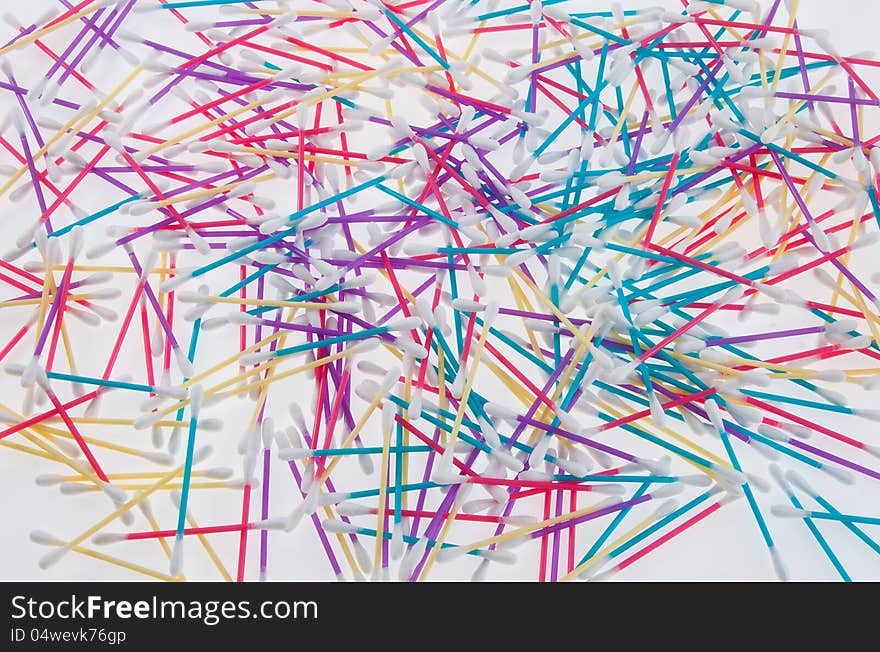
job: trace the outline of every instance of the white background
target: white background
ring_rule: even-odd
[[[71,536],[106,512],[108,502],[100,497],[62,497],[55,488],[37,488],[32,481],[37,474],[59,471],[54,465],[5,450],[0,453],[0,580],[131,580],[131,574],[80,556],[70,555],[48,572],[40,571],[36,562],[48,550],[29,542],[28,533],[37,528]],[[775,576],[744,501],[738,501],[616,577],[621,580],[769,580]],[[868,0],[800,0],[799,26],[827,28],[841,52],[848,55],[875,47],[880,3]],[[330,578],[330,572],[310,524],[305,524],[291,534],[271,533],[270,579],[315,580]],[[837,577],[800,522],[770,517],[768,506],[785,500],[780,496],[760,499],[794,580],[831,580]],[[880,560],[840,527],[822,529],[855,578],[880,580]],[[864,482],[855,487],[844,487],[830,481],[821,487],[831,499],[855,513],[878,514],[876,483]],[[490,579],[536,579],[538,546],[518,548],[520,559],[518,566],[493,568]],[[216,415],[226,419],[226,447],[218,440],[216,462],[238,466],[234,453],[237,423],[243,418],[232,404]],[[202,524],[237,521],[239,500],[230,496],[224,506],[195,501],[194,510]],[[52,4],[44,0],[5,3],[25,24]],[[17,235],[22,227],[13,208],[3,203],[0,231],[4,241]],[[187,573],[196,578],[217,579],[216,570],[205,560],[194,555],[187,559]],[[237,537],[225,535],[212,539],[233,572]],[[274,469],[273,499],[293,490],[289,475],[277,464]],[[432,576],[438,580],[467,577],[458,565],[437,565]],[[152,13],[133,15],[125,27],[151,34]],[[157,546],[151,554],[139,547],[137,560],[157,568],[166,567]],[[249,580],[256,579],[258,537],[250,536]],[[14,380],[2,379],[3,399],[21,396]],[[848,433],[876,441],[875,426],[864,420],[857,422],[866,431]],[[164,527],[174,527],[174,514],[169,505],[158,507]],[[132,433],[133,446],[147,447],[148,431]],[[10,111],[10,94],[4,93],[0,110]],[[626,7],[664,4],[656,2],[625,2]],[[13,331],[18,324],[2,323],[3,335]],[[10,29],[5,24],[0,27],[4,42],[9,39]],[[106,551],[125,556],[125,548],[117,547]],[[256,491],[252,502],[254,515],[260,496]],[[599,9],[608,3],[592,2],[589,7]],[[27,67],[28,63],[17,61],[12,53],[13,64]],[[98,207],[110,202],[95,198]],[[665,6],[678,7],[679,3],[667,2]],[[83,337],[101,337],[93,332]]]

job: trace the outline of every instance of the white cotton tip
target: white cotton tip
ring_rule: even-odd
[[[805,478],[795,471],[790,470],[785,472],[785,479],[798,489],[812,497],[819,496],[819,493],[809,484]]]
[[[590,492],[598,495],[615,496],[621,496],[628,492],[622,484],[609,484],[598,484],[591,487]]]
[[[801,519],[810,517],[809,511],[800,508],[796,508],[790,505],[773,505],[770,510],[772,514],[781,518],[797,518]]]
[[[403,524],[399,522],[394,525],[392,532],[392,538],[390,548],[390,555],[393,560],[399,560],[403,555],[405,546],[403,536]]]
[[[541,180],[546,182],[555,184],[564,182],[571,177],[571,173],[567,170],[548,170],[541,172],[540,177]]]
[[[183,564],[183,539],[178,537],[175,541],[169,565],[169,574],[173,577],[178,577],[182,574]]]
[[[41,370],[39,357],[33,356],[23,370],[21,376],[20,381],[21,387],[29,387],[34,383],[40,370]]]
[[[614,466],[614,462],[611,456],[605,452],[596,448],[588,448],[586,452],[602,469],[609,469]],[[586,429],[580,433],[581,435],[594,434],[597,430]]]
[[[529,466],[536,470],[544,460],[551,442],[551,437],[547,436],[542,436],[540,440],[535,445],[528,458]]]
[[[255,529],[264,530],[283,530],[286,524],[286,519],[276,518],[270,518],[257,521],[254,524]]]
[[[168,452],[174,456],[178,453],[182,436],[181,435],[182,429],[179,427],[173,427],[168,439],[167,446]],[[154,433],[154,445],[160,445],[158,436],[157,438]],[[160,430],[154,427],[153,432],[156,433]]]
[[[758,433],[768,438],[782,443],[786,443],[790,440],[790,436],[781,430],[765,424],[760,424],[757,429]]]
[[[587,475],[590,469],[584,464],[572,460],[558,459],[557,464],[564,472],[577,478],[581,478]]]
[[[222,480],[231,478],[233,474],[233,470],[228,467],[214,467],[216,468],[206,469],[203,473],[205,477],[213,479],[218,479]]]
[[[220,432],[223,428],[223,419],[199,419],[198,424],[199,430],[203,430],[206,432]]]
[[[880,233],[876,232],[869,233],[863,234],[856,239],[850,247],[851,252],[859,249],[868,248],[877,243],[880,238]],[[856,214],[861,214],[861,212],[857,212]]]
[[[230,314],[225,318],[228,323],[243,325],[258,325],[263,323],[263,319],[257,315],[252,315],[246,312],[235,312]]]
[[[789,579],[789,574],[786,566],[775,546],[772,546],[769,550],[774,571],[780,582],[787,582]]]
[[[471,576],[471,582],[481,582],[485,581],[488,571],[490,560],[484,558],[477,567],[473,574]]]
[[[337,504],[337,512],[342,516],[350,517],[355,516],[362,516],[374,513],[374,509],[368,506],[348,501]]]
[[[431,481],[439,485],[452,485],[463,484],[467,482],[467,477],[448,470],[439,469],[431,474]]]
[[[712,470],[717,474],[718,481],[729,486],[739,487],[747,482],[747,477],[743,473],[732,468],[717,464],[712,466]]]
[[[200,235],[193,229],[190,228],[186,230],[187,235],[197,251],[204,256],[211,254],[211,247],[207,240]]]
[[[154,518],[154,513],[149,498],[145,498],[145,499],[137,505],[142,514],[149,520]]]
[[[485,304],[465,298],[457,298],[452,300],[451,304],[454,309],[461,312],[483,312],[486,308]]]
[[[204,398],[204,391],[202,385],[196,384],[191,387],[189,395],[190,399],[190,411],[192,418],[197,418],[202,406]]]
[[[659,460],[637,457],[634,461],[641,466],[648,470],[651,474],[659,476],[666,476],[669,472],[669,458],[664,458]]]
[[[867,453],[873,456],[873,457],[880,458],[880,446],[867,444],[863,444],[863,450]]]
[[[408,582],[417,562],[421,558],[425,551],[428,540],[423,537],[407,549],[400,561],[400,565],[397,572],[397,579],[402,582]],[[369,556],[364,550],[365,556],[365,560],[368,566],[372,566]],[[356,544],[360,545],[359,540]]]
[[[684,335],[676,342],[675,347],[676,351],[682,353],[692,353],[701,351],[705,349],[707,345],[706,341],[693,336]]]
[[[405,332],[417,328],[421,325],[422,321],[419,317],[409,317],[388,323],[385,327],[389,330]]]
[[[43,487],[50,486],[54,486],[66,481],[66,477],[59,474],[42,474],[35,477],[35,483],[39,486]]]
[[[161,466],[169,466],[173,464],[175,460],[173,456],[167,453],[156,451],[145,451],[141,453],[141,457]]]
[[[207,445],[200,448],[194,452],[193,458],[192,462],[193,466],[197,465],[204,461],[208,458],[213,454],[213,446]]]
[[[363,473],[368,476],[372,475],[375,469],[372,461],[370,456],[366,454],[362,454],[357,456],[359,465]]]
[[[269,360],[275,356],[274,351],[266,350],[242,355],[239,360],[240,364],[245,366],[258,365]]]
[[[100,289],[94,290],[89,293],[92,300],[111,299],[115,298],[121,295],[121,291],[117,288],[102,288]]]
[[[843,469],[842,469],[825,464],[821,468],[832,477],[844,484],[851,485],[855,482],[851,473]]]
[[[756,452],[769,461],[774,462],[779,459],[779,451],[763,442],[756,439],[750,439],[749,444]]]
[[[78,257],[82,250],[83,244],[83,230],[82,226],[78,225],[71,230],[69,237],[69,258],[74,259]]]
[[[380,386],[380,392],[384,394],[388,393],[398,382],[400,374],[399,369],[394,368],[387,371]]]
[[[31,541],[40,545],[53,546],[61,546],[65,545],[65,542],[57,537],[47,532],[40,530],[35,530],[30,533],[29,537]]]
[[[484,409],[488,415],[494,419],[500,419],[512,423],[517,423],[519,416],[518,412],[499,403],[493,402],[488,402],[484,404]]]
[[[717,432],[724,432],[724,427],[723,420],[717,402],[713,399],[707,399],[705,402],[705,408],[711,422]]]
[[[407,413],[410,418],[415,419],[419,418],[422,412],[423,396],[421,389],[417,388],[412,394],[409,405],[407,409]]]
[[[499,505],[498,501],[497,501],[492,498],[486,499],[477,499],[468,501],[463,503],[461,511],[467,514],[474,514],[488,510]]]
[[[11,202],[16,203],[24,199],[24,197],[28,195],[32,187],[29,182],[24,182],[19,187],[12,190],[9,194],[9,199]],[[16,242],[17,246],[23,246],[24,243],[22,235]]]
[[[415,242],[405,243],[403,250],[405,254],[412,256],[419,256],[435,254],[437,253],[438,245],[429,243]]]
[[[359,567],[365,573],[369,573],[372,569],[372,561],[367,551],[360,541],[355,541],[353,545],[356,559]]]
[[[39,567],[44,570],[48,569],[54,565],[73,548],[67,544],[43,556],[39,561]]]
[[[702,474],[689,474],[691,475],[678,476],[677,480],[682,483],[690,486],[705,487],[714,484],[710,476]]]
[[[133,427],[137,430],[142,430],[153,426],[157,421],[161,420],[162,416],[160,413],[147,413],[135,418],[133,422]]]
[[[92,539],[92,543],[102,546],[126,540],[126,535],[123,533],[101,533],[96,535]]]
[[[665,414],[655,392],[651,392],[649,396],[649,405],[652,418],[657,426],[663,428],[666,422]]]
[[[74,442],[70,442],[56,438],[55,443],[56,447],[69,457],[74,458],[79,458],[82,454],[82,452],[78,445]]]
[[[367,374],[380,377],[384,377],[387,372],[385,367],[369,360],[365,359],[363,360],[359,360],[356,365],[359,370]]]
[[[347,523],[343,521],[335,519],[325,519],[322,523],[323,528],[328,532],[334,533],[347,534],[356,533],[359,531],[360,527],[351,523]]]
[[[281,216],[279,217],[261,222],[259,229],[260,233],[266,235],[270,234],[289,223],[289,218],[285,216]]]
[[[361,310],[361,302],[354,300],[348,300],[344,301],[339,301],[328,305],[329,309],[334,312],[344,314],[358,314]]]
[[[657,489],[652,490],[650,494],[653,499],[665,499],[677,495],[683,491],[682,485],[678,483],[669,483],[663,485]]]
[[[555,415],[564,429],[574,433],[580,432],[583,427],[579,420],[575,416],[558,406],[554,406],[553,410]]]
[[[456,545],[450,545],[440,549],[436,555],[436,560],[439,562],[444,563],[464,556],[468,551],[467,547]]]
[[[786,493],[791,494],[791,488],[783,473],[782,469],[777,464],[773,463],[768,466],[769,473],[773,479]]]
[[[493,550],[488,549],[476,551],[478,556],[488,560],[506,565],[515,565],[517,561],[517,556],[509,550],[499,547]]]
[[[759,476],[755,474],[751,473],[746,473],[747,478],[749,486],[756,488],[759,492],[764,493],[769,493],[771,488],[769,484],[766,480]]]
[[[551,474],[531,468],[522,472],[518,475],[517,479],[529,482],[547,482],[552,480],[553,476]]]
[[[18,259],[32,250],[31,244],[24,244],[3,253],[0,256],[4,260],[8,262],[12,262]],[[43,268],[42,263],[39,263],[41,271]]]
[[[859,408],[861,409],[854,410],[857,415],[873,421],[880,421],[880,410]]]
[[[497,460],[499,462],[506,468],[516,474],[521,472],[524,466],[522,461],[505,450],[504,449],[496,448],[491,453],[493,459]]]
[[[260,438],[263,443],[263,450],[269,450],[272,446],[272,441],[275,437],[275,420],[271,417],[266,417],[260,425]]]
[[[390,401],[383,402],[381,413],[383,433],[391,433],[394,426],[395,418],[397,414],[397,408],[395,404]]]
[[[302,432],[307,431],[308,427],[306,423],[305,417],[300,406],[296,403],[290,403],[288,406],[288,411],[292,418],[297,428]]]
[[[310,458],[313,452],[309,449],[303,448],[283,447],[278,449],[278,456],[280,460],[288,461]]]
[[[37,399],[40,400],[43,394],[49,395],[52,391],[50,387],[48,378],[45,371],[41,367],[37,367],[35,379],[38,386],[42,391],[37,393]]]
[[[167,279],[159,285],[159,292],[166,293],[172,291],[181,286],[191,278],[191,272],[182,272],[178,270],[175,276]]]
[[[10,363],[4,366],[4,372],[10,375],[20,377],[24,374],[25,366],[15,363]]]
[[[184,377],[189,378],[195,376],[195,369],[190,360],[187,358],[185,353],[179,348],[173,348],[172,350],[174,354],[176,364]]]
[[[295,529],[301,521],[305,513],[302,503],[291,511],[284,523],[283,529],[285,532],[289,532]]]
[[[585,569],[578,574],[577,578],[584,581],[589,581],[600,582],[605,580],[614,569],[610,569],[605,571],[600,571],[600,565],[592,566]]]
[[[181,386],[159,385],[153,386],[153,391],[158,395],[181,400],[186,398],[187,394],[186,390]]]
[[[837,383],[840,382],[845,382],[847,378],[846,373],[842,370],[837,369],[833,370],[822,370],[813,372],[811,379]]]

